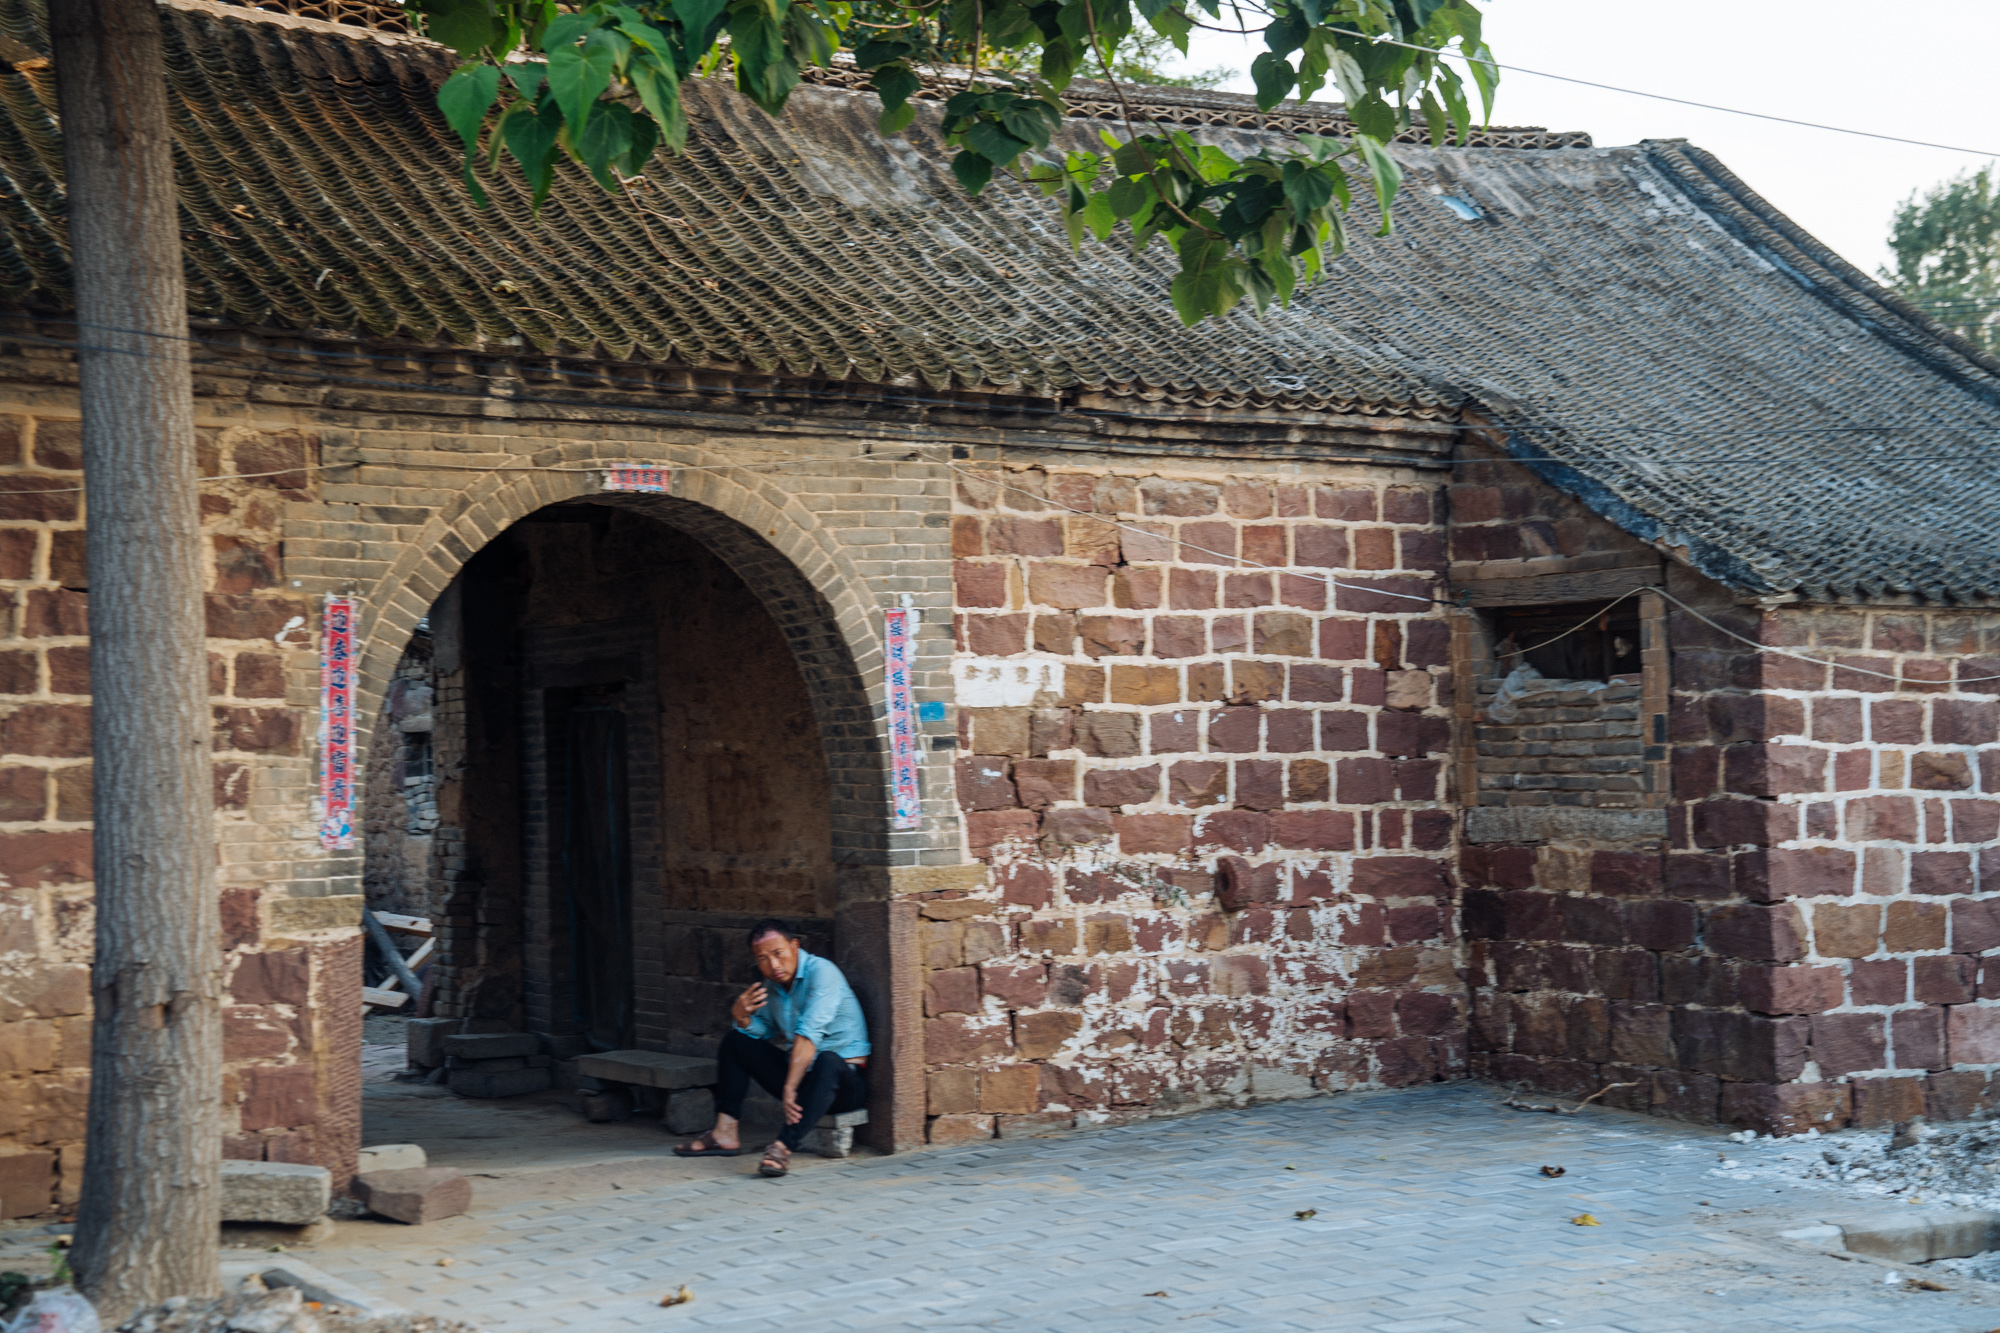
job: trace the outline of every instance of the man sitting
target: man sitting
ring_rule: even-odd
[[[785,1176],[791,1155],[824,1115],[861,1109],[868,1099],[864,1071],[871,1050],[859,1002],[834,963],[803,950],[784,922],[768,918],[752,928],[748,941],[756,966],[769,985],[755,983],[735,999],[731,1012],[733,1026],[718,1049],[717,1117],[714,1128],[674,1151],[684,1157],[733,1157],[740,1153],[739,1121],[751,1079],[781,1102],[786,1126],[759,1164],[760,1175]]]

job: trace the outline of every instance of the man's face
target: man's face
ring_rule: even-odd
[[[774,984],[789,985],[797,971],[799,951],[798,942],[771,932],[751,943],[753,958],[761,975]]]

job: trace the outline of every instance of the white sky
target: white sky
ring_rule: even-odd
[[[2000,45],[2000,0],[1924,0],[1917,14],[1871,0],[1689,0],[1669,7],[1654,0],[1494,0],[1483,4],[1488,39],[1498,62],[1791,118],[2000,152],[2000,122],[1990,60]],[[1502,75],[1493,123],[1589,131],[1599,145],[1625,145],[1646,138],[1685,138],[1717,155],[1729,168],[1810,232],[1871,275],[1889,259],[1885,240],[1893,210],[1913,192],[1983,164],[1985,158],[1755,120],[1508,72]],[[1241,70],[1227,88],[1249,93],[1248,61],[1263,46],[1221,34],[1199,31],[1191,42],[1189,66]]]

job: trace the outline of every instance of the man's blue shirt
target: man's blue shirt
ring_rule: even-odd
[[[789,1046],[795,1037],[804,1036],[820,1051],[830,1051],[845,1060],[867,1056],[871,1051],[864,1018],[856,996],[838,968],[831,962],[800,949],[796,974],[787,988],[766,981],[767,1002],[752,1017],[748,1025],[738,1029],[749,1036]]]

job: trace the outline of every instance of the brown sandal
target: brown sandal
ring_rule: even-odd
[[[740,1146],[733,1148],[724,1148],[715,1141],[713,1130],[704,1133],[686,1144],[678,1146],[673,1150],[675,1155],[681,1157],[734,1157],[742,1154],[743,1150]]]
[[[772,1178],[779,1178],[788,1174],[791,1151],[780,1141],[774,1141],[767,1149],[758,1169],[760,1175]]]

